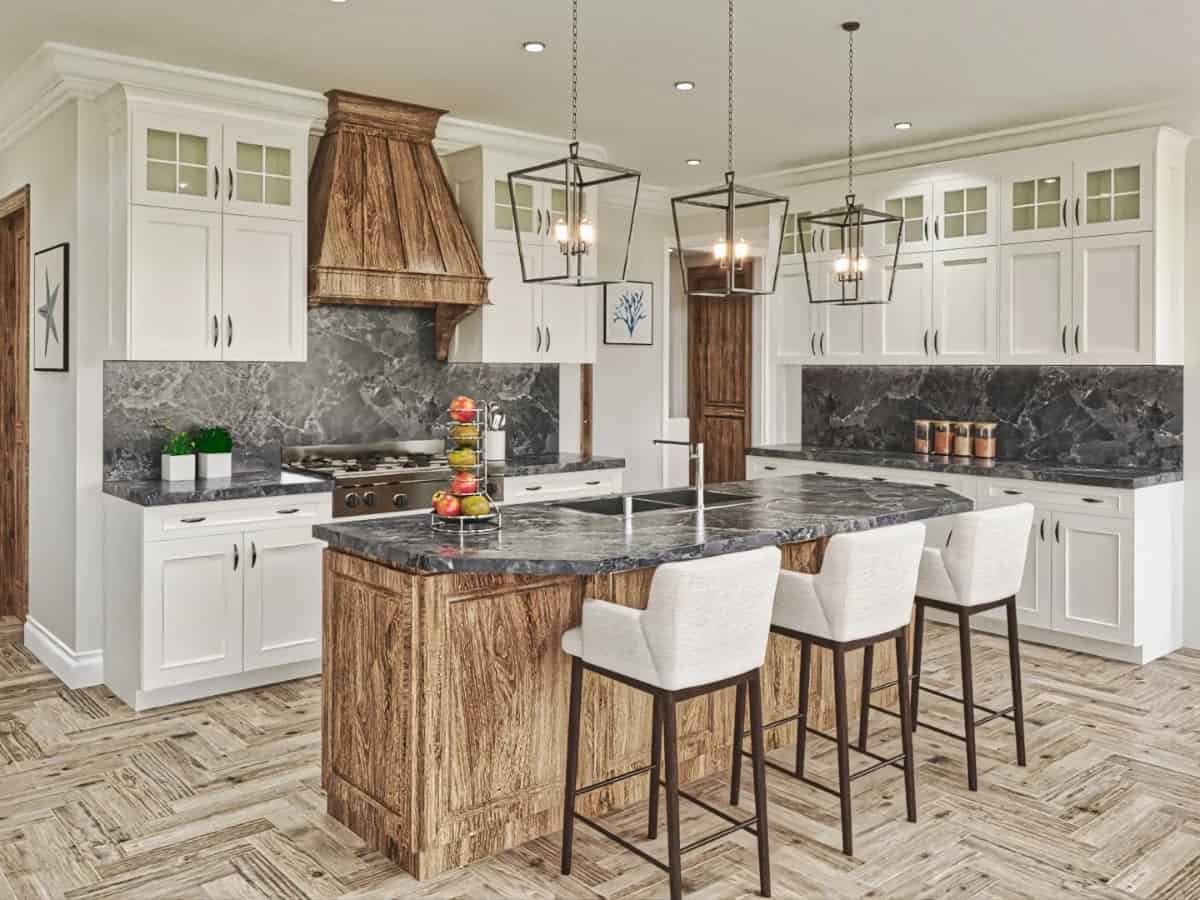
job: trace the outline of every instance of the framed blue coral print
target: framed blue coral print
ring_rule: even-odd
[[[606,284],[604,291],[604,343],[614,345],[636,345],[649,346],[653,344],[653,286],[652,282],[626,281]]]

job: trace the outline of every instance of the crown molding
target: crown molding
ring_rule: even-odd
[[[569,142],[566,138],[519,130],[491,124],[476,122],[452,116],[445,116],[438,122],[437,133],[433,143],[436,153],[444,155],[479,145],[492,150],[537,158],[553,159],[565,156]],[[602,145],[580,142],[580,156],[607,162],[607,152]]]

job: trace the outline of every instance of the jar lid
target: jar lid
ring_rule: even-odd
[[[953,426],[959,428],[965,427],[968,428],[972,427],[975,423],[968,421],[960,421],[962,420],[953,422]]]
[[[943,426],[950,427],[953,423],[949,420],[932,420],[932,424],[936,426]]]
[[[998,423],[994,422],[974,422],[975,427],[986,428],[994,428],[998,427]]]
[[[928,419],[914,419],[914,424],[918,425],[925,424],[931,424],[932,420]]]

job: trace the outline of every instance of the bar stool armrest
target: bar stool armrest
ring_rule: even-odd
[[[642,626],[643,611],[602,600],[585,599],[582,613],[583,659],[589,664],[651,684],[659,683],[658,674]]]
[[[951,603],[957,602],[957,593],[946,567],[941,548],[925,547],[923,551],[920,566],[916,593],[919,597]]]

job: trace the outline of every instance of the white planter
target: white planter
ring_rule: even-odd
[[[192,455],[175,455],[161,454],[161,474],[162,480],[171,482],[194,481],[196,477],[196,457]]]
[[[199,476],[204,479],[227,478],[231,477],[232,471],[232,453],[199,453]]]

